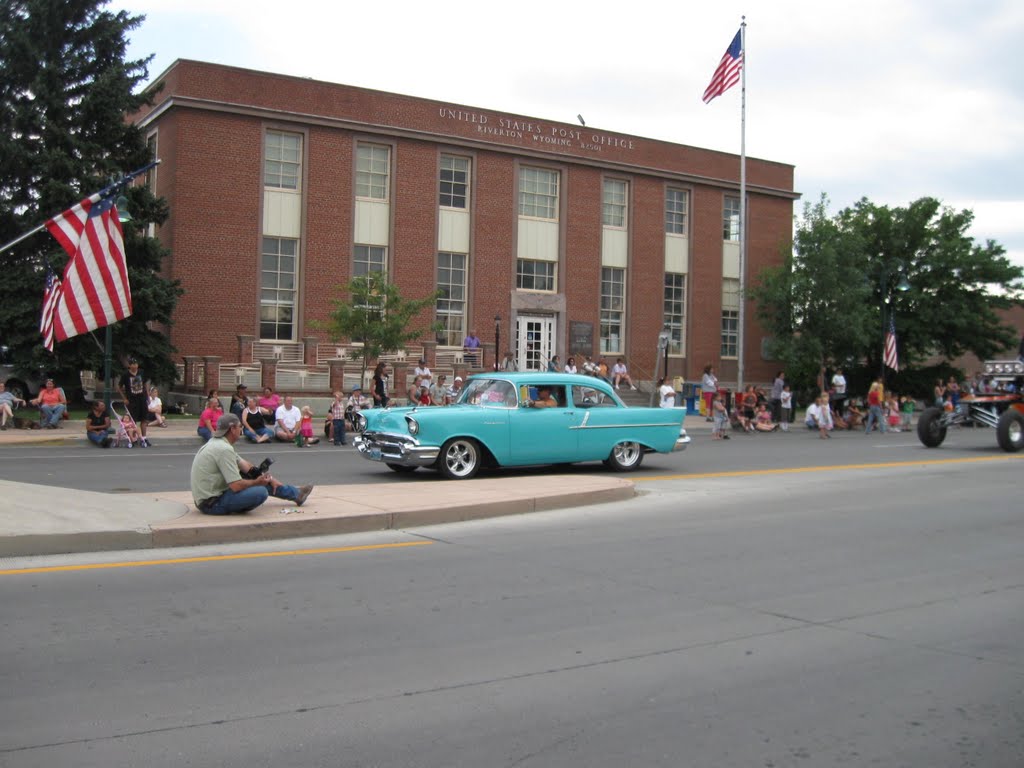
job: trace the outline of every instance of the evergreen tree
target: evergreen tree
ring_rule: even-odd
[[[144,132],[124,118],[149,102],[152,94],[141,92],[150,59],[126,61],[127,35],[141,23],[143,17],[105,10],[106,0],[0,0],[0,244],[9,242],[151,160]],[[66,385],[75,386],[79,369],[102,371],[103,329],[56,344],[52,354],[44,350],[38,329],[47,261],[60,276],[69,257],[45,229],[0,255],[0,343],[10,348],[15,364],[25,368],[45,367]],[[166,251],[147,235],[148,225],[166,220],[167,206],[141,185],[127,190],[133,220],[124,226],[128,273],[133,295],[133,315],[113,325],[114,357],[139,356],[149,376],[160,381],[172,381],[174,372],[169,342],[152,324],[169,323],[180,290],[177,284],[159,277],[160,263]]]

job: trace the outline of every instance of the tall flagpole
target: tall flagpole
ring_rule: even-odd
[[[745,122],[746,74],[748,61],[745,31],[745,16],[742,16],[740,29],[741,51],[743,58],[741,69],[741,138],[740,169],[740,200],[739,219],[740,243],[739,266],[739,302],[737,344],[738,365],[737,370],[737,395],[743,391],[744,381],[745,313],[746,299],[745,295],[747,254],[746,183]]]

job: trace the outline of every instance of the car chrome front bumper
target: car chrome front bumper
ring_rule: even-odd
[[[353,437],[354,448],[367,460],[411,467],[429,467],[436,463],[440,450],[439,446],[421,446],[416,439],[410,436],[378,432],[365,432]]]
[[[673,447],[673,452],[685,450],[691,439],[683,428]]]

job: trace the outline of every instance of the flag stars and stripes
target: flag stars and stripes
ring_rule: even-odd
[[[708,103],[739,82],[743,63],[742,30],[739,30],[720,61],[703,95],[703,102]]]

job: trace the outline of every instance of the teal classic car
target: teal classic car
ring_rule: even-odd
[[[690,441],[682,425],[685,410],[625,406],[607,381],[590,376],[539,372],[506,374],[497,372],[470,376],[457,402],[449,406],[373,409],[360,412],[362,432],[354,437],[354,445],[365,459],[381,462],[397,472],[413,471],[420,467],[434,468],[450,479],[471,479],[484,466],[516,466],[601,461],[615,471],[636,470],[641,464],[645,453],[683,450]]]

